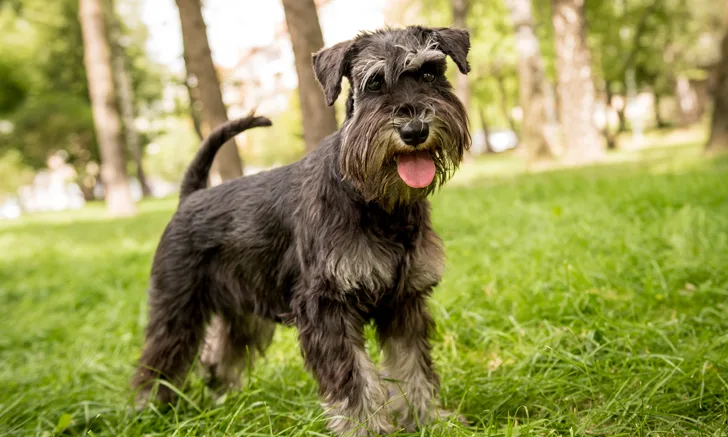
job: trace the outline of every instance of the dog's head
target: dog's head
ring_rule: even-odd
[[[465,29],[412,27],[391,29],[361,34],[355,38],[322,50],[313,55],[313,67],[328,104],[332,106],[341,91],[341,82],[345,76],[350,84],[347,118],[342,127],[342,144],[339,162],[342,176],[353,183],[366,200],[379,202],[388,207],[428,195],[453,175],[471,141],[466,112],[445,76],[446,56],[450,56],[464,75],[470,71],[467,56],[470,46],[469,34]]]

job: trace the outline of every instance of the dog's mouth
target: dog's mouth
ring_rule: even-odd
[[[398,154],[396,158],[398,174],[405,184],[412,188],[424,188],[431,184],[434,179],[436,171],[434,162],[429,152],[424,150],[407,153]]]

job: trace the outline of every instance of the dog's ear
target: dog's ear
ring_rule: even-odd
[[[467,57],[470,47],[470,38],[469,33],[466,29],[452,28],[433,28],[435,39],[442,51],[447,55],[451,57],[457,66],[461,73],[466,74],[470,72],[470,66]]]
[[[327,105],[332,106],[341,92],[341,83],[344,76],[348,76],[351,60],[353,41],[344,41],[329,48],[325,48],[312,55],[314,73],[323,91]]]

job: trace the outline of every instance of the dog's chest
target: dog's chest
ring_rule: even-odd
[[[351,239],[346,243],[333,248],[327,260],[326,269],[329,277],[342,292],[364,291],[377,297],[395,290],[401,285],[409,289],[422,290],[435,285],[439,282],[443,271],[444,254],[438,236],[429,231],[418,239],[414,245],[404,245],[398,242],[372,236],[360,235]]]

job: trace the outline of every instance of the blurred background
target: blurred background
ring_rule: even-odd
[[[267,0],[263,1],[205,0],[0,0],[0,217],[11,220],[32,212],[81,208],[88,202],[105,200],[111,215],[130,215],[144,196],[162,197],[173,194],[203,135],[229,117],[243,116],[253,108],[274,120],[274,129],[261,129],[241,136],[222,151],[213,171],[213,183],[297,160],[343,121],[343,97],[334,108],[326,107],[311,70],[310,53],[380,26],[418,24],[467,28],[472,33],[471,74],[465,77],[451,67],[448,74],[469,111],[474,144],[468,162],[495,159],[532,169],[618,160],[622,151],[694,141],[711,150],[728,148],[728,87],[726,80],[728,42],[720,45],[727,28],[725,3],[706,0],[535,0]]]

